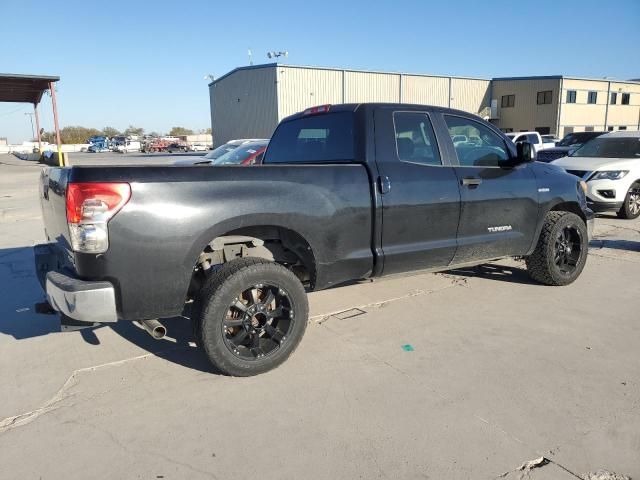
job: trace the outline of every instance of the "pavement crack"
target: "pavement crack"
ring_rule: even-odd
[[[32,422],[39,417],[45,414],[60,408],[63,401],[73,396],[68,391],[78,383],[78,377],[83,373],[96,371],[104,368],[120,366],[133,361],[143,359],[154,356],[183,347],[172,348],[157,352],[145,354],[129,358],[74,370],[54,396],[39,408],[0,420],[0,434]]]

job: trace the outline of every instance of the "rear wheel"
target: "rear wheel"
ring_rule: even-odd
[[[572,283],[581,273],[586,263],[588,251],[588,234],[585,222],[577,215],[569,212],[551,211],[546,215],[544,224],[536,247],[533,253],[525,259],[528,272],[532,278],[544,284],[551,285],[566,285]]]
[[[627,193],[623,205],[617,213],[617,217],[625,219],[634,219],[640,217],[640,182],[634,182],[631,186]]]
[[[266,372],[278,366],[288,358],[300,342],[305,331],[308,318],[308,304],[304,288],[296,276],[282,265],[262,259],[249,257],[226,263],[213,275],[202,289],[196,299],[194,319],[197,342],[204,350],[212,364],[223,373],[234,376],[250,376]]]

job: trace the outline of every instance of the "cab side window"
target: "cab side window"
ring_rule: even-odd
[[[445,115],[445,120],[457,154],[460,166],[475,167],[498,167],[500,163],[510,158],[509,152],[503,139],[489,128],[481,123],[467,118],[449,115]],[[466,138],[466,141],[462,140],[459,138]]]
[[[442,165],[441,159],[435,139],[434,132],[429,118],[425,113],[411,112],[394,112],[395,139],[398,159],[405,162],[436,166]]]

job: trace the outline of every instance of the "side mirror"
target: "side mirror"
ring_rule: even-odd
[[[518,162],[522,163],[526,163],[535,161],[537,155],[535,150],[532,144],[528,142],[524,141],[516,143],[517,153],[517,158]]]

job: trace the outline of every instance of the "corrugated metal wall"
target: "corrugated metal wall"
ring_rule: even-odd
[[[291,68],[279,66],[277,75],[278,81],[278,114],[280,119],[303,110],[311,106],[327,104],[343,103],[343,71],[300,68]]]
[[[210,95],[212,126],[214,146],[220,145],[232,139],[243,138],[269,138],[279,121],[276,76],[276,70],[274,66],[236,71],[212,84],[210,88]]]
[[[549,127],[551,133],[557,133],[558,99],[560,88],[560,78],[551,79],[493,80],[492,92],[492,98],[497,100],[499,118],[497,125],[503,129],[510,129],[514,131],[528,131],[540,127]],[[537,92],[552,90],[552,104],[537,105]],[[507,95],[515,95],[515,107],[501,107],[501,97]]]
[[[476,114],[489,105],[489,80],[481,80],[394,73],[356,71],[324,68],[268,65],[237,69],[210,85],[210,95],[213,138],[216,146],[234,138],[255,137],[270,137],[280,119],[315,105],[346,103],[373,102],[410,103],[449,107],[451,87],[451,106]]]
[[[467,79],[451,77],[451,108],[455,108],[461,110],[473,113],[478,113],[484,108],[490,106],[490,86],[491,82],[489,80]]]
[[[448,105],[449,77],[432,77],[402,74],[402,102],[447,107]]]

